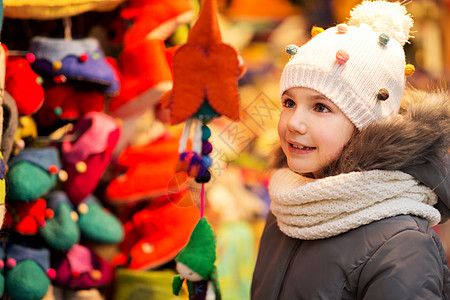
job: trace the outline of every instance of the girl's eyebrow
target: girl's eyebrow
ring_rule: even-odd
[[[291,97],[290,93],[289,95],[289,90],[285,90],[287,91],[283,92],[282,97],[286,95],[287,96]]]
[[[317,95],[313,95],[312,98],[315,100],[329,100],[327,97],[321,94],[315,94]]]

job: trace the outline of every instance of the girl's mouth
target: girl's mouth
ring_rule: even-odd
[[[302,150],[306,151],[310,150],[314,150],[317,148],[315,147],[311,147],[296,145],[289,143],[290,147],[294,149]]]

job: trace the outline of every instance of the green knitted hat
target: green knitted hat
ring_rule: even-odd
[[[192,233],[188,243],[180,252],[175,259],[175,261],[180,262],[184,264],[204,278],[206,280],[210,279],[210,277],[214,269],[214,263],[216,259],[216,248],[215,237],[212,228],[205,218],[201,218]]]

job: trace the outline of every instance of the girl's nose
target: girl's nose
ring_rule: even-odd
[[[287,125],[288,130],[294,132],[296,132],[300,134],[306,134],[307,130],[307,125],[305,117],[298,108],[293,115],[289,118]]]

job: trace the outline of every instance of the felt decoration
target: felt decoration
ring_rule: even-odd
[[[189,299],[194,300],[202,300],[207,299],[208,293],[213,293],[214,299],[219,300],[221,297],[215,264],[214,263],[216,259],[216,246],[215,237],[212,228],[205,218],[201,218],[194,229],[188,243],[180,252],[175,259],[176,263],[176,268],[179,274],[174,277],[173,284],[173,291],[175,295],[178,295],[184,280],[186,280],[189,293]]]
[[[166,199],[158,199],[148,204],[141,210],[133,214],[129,220],[125,222],[124,226],[125,232],[125,238],[123,242],[120,246],[121,253],[116,256],[111,263],[116,266],[123,266],[130,269],[143,270],[155,268],[161,266],[174,259],[180,250],[185,246],[189,239],[189,236],[196,224],[199,217],[199,212],[197,207],[192,203],[191,193],[186,190],[170,196],[162,196]],[[187,201],[189,205],[178,205],[179,201]]]
[[[48,249],[43,247],[35,248],[24,245],[9,243],[6,249],[6,269],[5,283],[7,294],[14,300],[19,300],[23,299],[27,300],[38,299],[42,299],[46,294],[50,284],[50,279],[48,274],[52,275],[54,274],[54,270],[50,268],[50,253]]]
[[[120,87],[119,78],[109,60],[106,59],[98,40],[93,38],[75,39],[70,40],[36,36],[31,41],[29,52],[33,54],[30,64],[34,71],[40,75],[47,78],[61,80],[60,76],[64,76],[68,80],[80,83],[89,83],[89,85],[96,87],[100,90],[103,88],[103,92],[109,96],[114,96],[119,93]]]
[[[174,87],[168,100],[168,106],[171,111],[171,124],[177,124],[193,117],[207,120],[223,114],[233,120],[239,120],[239,96],[237,87],[238,79],[241,74],[243,66],[239,62],[238,55],[232,47],[222,42],[217,17],[217,8],[214,0],[204,0],[200,12],[198,19],[190,31],[187,43],[179,48],[173,57]],[[202,112],[208,109],[212,112]]]
[[[24,115],[30,115],[34,113],[42,106],[44,99],[44,90],[39,81],[39,76],[32,69],[29,62],[25,58],[17,56],[8,56],[6,67],[5,86],[6,91],[13,97],[16,102],[19,114]]]
[[[46,225],[39,229],[39,234],[49,246],[55,249],[66,251],[79,242],[80,238],[80,231],[77,223],[77,219],[74,220],[73,215],[75,213],[67,195],[62,191],[54,191],[45,197],[47,202],[47,210],[53,212],[54,216],[46,220]]]
[[[76,208],[79,216],[78,225],[82,237],[88,240],[104,244],[114,244],[119,243],[123,240],[124,232],[122,225],[116,216],[104,209],[97,198],[93,195],[89,195]]]
[[[113,277],[112,270],[108,262],[90,250],[90,249],[76,243],[67,253],[58,253],[53,260],[56,273],[54,283],[63,287],[85,289],[103,286],[110,283]]]
[[[146,39],[155,39],[163,41],[173,34],[179,25],[190,22],[194,16],[194,11],[192,1],[188,0],[136,0],[127,2],[128,6],[121,11],[122,18],[134,21],[132,25],[125,33],[124,38],[124,45],[128,46]]]
[[[40,127],[48,127],[54,124],[59,120],[69,121],[78,119],[87,113],[93,111],[100,112],[104,111],[105,105],[105,96],[96,90],[86,90],[76,89],[73,85],[65,84],[61,84],[50,87],[45,90],[45,101],[43,105],[36,115],[36,120]]]
[[[64,190],[67,194],[74,205],[79,203],[95,190],[96,187],[111,159],[113,151],[120,137],[121,130],[117,123],[112,117],[100,112],[89,112],[79,119],[67,136],[75,137],[72,141],[68,140],[64,140],[61,144],[61,158],[64,168],[68,175],[67,179],[62,185]]]
[[[2,106],[3,110],[3,134],[1,142],[1,147],[3,155],[4,161],[7,162],[9,158],[14,145],[15,140],[15,136],[18,126],[18,111],[17,106],[15,101],[7,91],[4,94]]]
[[[179,189],[180,187],[176,179],[175,167],[177,162],[178,154],[178,140],[176,136],[165,135],[159,139],[145,145],[136,145],[127,147],[120,155],[118,159],[118,163],[120,167],[126,169],[124,173],[111,180],[106,189],[105,194],[106,199],[109,203],[116,204],[138,201],[158,196]]]
[[[20,19],[31,19],[48,20],[74,16],[80,14],[90,11],[97,11],[101,12],[113,10],[126,0],[73,0],[69,1],[65,0],[4,0],[4,11],[5,17]]]
[[[134,115],[139,115],[146,111],[152,109],[157,105],[161,95],[171,89],[173,78],[171,69],[166,54],[169,50],[165,49],[164,40],[151,40],[145,39],[132,45],[126,46],[120,55],[119,60],[118,69],[122,87],[120,93],[117,97],[111,99],[109,107],[109,113],[118,117],[128,117]]]
[[[57,174],[51,172],[51,166],[56,166],[59,171],[61,167],[58,151],[53,147],[43,147],[41,148],[35,148],[25,149],[21,151],[8,162],[9,170],[7,174],[8,186],[8,196],[15,200],[27,202],[39,198],[52,189],[57,184]]]
[[[174,85],[173,90],[162,98],[163,106],[170,109],[170,123],[175,124],[186,121],[185,130],[180,141],[179,151],[180,155],[176,171],[187,171],[190,177],[195,177],[197,182],[204,183],[210,180],[211,175],[208,169],[213,161],[209,157],[209,129],[205,124],[222,114],[233,120],[239,120],[239,105],[238,78],[242,75],[244,68],[240,61],[236,52],[230,45],[223,44],[217,18],[217,8],[214,0],[204,0],[200,12],[199,17],[189,33],[187,43],[179,48],[173,57]],[[193,148],[191,152],[186,152],[186,144],[192,125],[194,126]]]
[[[37,233],[38,229],[46,225],[45,216],[46,218],[46,201],[43,199],[38,199],[27,203],[22,202],[8,201],[7,206],[7,211],[5,217],[4,226],[12,226],[13,230],[23,235],[34,235]]]

